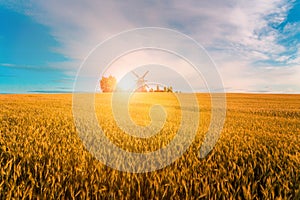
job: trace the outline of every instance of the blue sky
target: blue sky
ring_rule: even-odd
[[[193,38],[205,48],[216,64],[227,92],[253,92],[300,93],[300,1],[279,0],[257,1],[218,0],[204,1],[157,1],[122,1],[118,0],[110,1],[47,1],[22,1],[0,0],[0,93],[62,92],[72,91],[74,79],[77,71],[83,60],[96,45],[115,34],[128,29],[151,26],[175,29]],[[154,81],[157,75],[149,73],[148,79]],[[165,81],[170,84],[170,79]],[[180,85],[176,89],[181,90]]]
[[[49,33],[49,28],[36,22],[30,17],[10,9],[4,7],[0,7],[0,22],[1,26],[0,33],[0,83],[1,93],[24,93],[37,90],[43,90],[47,88],[51,90],[61,90],[65,88],[60,82],[64,80],[66,77],[63,71],[49,67],[49,64],[53,62],[61,62],[69,60],[62,54],[56,53],[55,50],[60,44]],[[71,91],[71,86],[67,87]]]

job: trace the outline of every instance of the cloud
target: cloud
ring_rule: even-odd
[[[300,74],[300,70],[299,65],[289,66],[284,67],[270,66],[258,67],[254,68],[250,66],[246,63],[236,62],[237,63],[227,63],[221,68],[220,73],[227,79],[223,80],[225,85],[230,88],[226,91],[235,91],[238,87],[239,91],[248,92],[261,92],[267,89],[268,92],[287,93],[299,93],[300,84],[299,80]]]
[[[31,14],[37,21],[51,27],[52,33],[54,37],[63,44],[63,48],[56,50],[72,58],[81,59],[97,44],[112,35],[131,28],[149,26],[158,26],[178,29],[183,32],[189,34],[206,47],[212,47],[222,49],[226,51],[240,52],[240,47],[245,50],[244,57],[255,58],[255,55],[249,56],[246,52],[258,52],[268,55],[281,52],[285,50],[283,46],[276,43],[277,31],[269,25],[279,24],[285,20],[290,4],[285,0],[274,0],[261,2],[251,1],[235,1],[231,0],[227,1],[215,0],[207,2],[199,1],[168,1],[164,2],[156,1],[149,2],[141,1],[108,1],[104,2],[94,1],[83,2],[78,0],[72,1],[61,1],[55,0],[50,2],[36,1],[32,1],[34,6],[30,8]]]
[[[63,90],[31,90],[26,92],[31,93],[38,93],[53,94],[68,93],[73,93],[73,91],[71,90],[67,90],[61,89]]]
[[[22,69],[26,70],[41,71],[53,71],[57,70],[57,68],[55,69],[54,67],[44,66],[28,65],[20,65],[4,63],[2,64],[0,64],[0,67],[8,68],[13,69]],[[63,68],[58,68],[61,69]],[[60,64],[61,66],[61,63]]]
[[[68,70],[69,75],[74,75],[81,62],[95,46],[109,37],[122,31],[137,27],[154,26],[172,28],[187,34],[204,46],[215,61],[222,76],[226,89],[248,91],[253,90],[262,91],[266,87],[275,89],[291,85],[300,92],[300,83],[295,77],[299,75],[300,54],[297,45],[290,46],[283,41],[293,36],[294,31],[299,31],[299,23],[287,23],[282,30],[277,28],[286,21],[288,13],[294,2],[287,0],[250,1],[222,0],[198,1],[189,0],[185,1],[174,0],[160,1],[89,1],[70,0],[64,1],[55,0],[51,1],[41,1],[33,0],[28,4],[19,4],[9,0],[10,7],[23,12],[33,17],[36,21],[50,27],[51,33],[62,45],[56,51],[73,60],[72,62],[58,63],[52,64]],[[269,69],[266,67],[275,67],[279,63],[286,66]]]
[[[0,63],[0,66],[5,67],[14,67],[16,65],[9,63]]]

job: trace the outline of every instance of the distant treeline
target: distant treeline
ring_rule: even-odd
[[[106,77],[102,76],[102,79],[100,81],[100,87],[103,93],[104,92],[112,92],[116,90],[117,90],[117,79],[113,76],[109,75],[111,76]],[[172,86],[166,87],[168,86],[165,86],[161,89],[158,84],[155,89],[151,88],[148,89],[150,90],[145,90],[145,92],[173,92],[173,88]]]

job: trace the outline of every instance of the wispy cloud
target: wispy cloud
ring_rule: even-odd
[[[0,64],[0,67],[2,67],[14,69],[22,69],[26,70],[43,71],[54,71],[58,69],[62,70],[64,68],[58,67],[57,68],[46,65],[47,66],[33,65],[25,65],[9,64],[3,63],[5,64]],[[60,65],[62,64],[61,62]]]
[[[73,91],[71,90],[33,90],[31,91],[26,91],[29,93],[38,93],[53,94],[68,93],[73,93]]]
[[[5,67],[15,67],[15,64],[7,63],[0,63],[0,66]]]
[[[10,7],[23,12],[31,16],[37,21],[50,27],[52,35],[61,43],[62,47],[54,50],[73,60],[73,62],[58,63],[52,64],[60,66],[70,74],[74,75],[81,62],[96,45],[112,35],[128,29],[147,26],[156,26],[176,29],[194,38],[206,48],[217,64],[226,88],[232,91],[240,90],[249,91],[262,91],[266,88],[275,91],[288,91],[292,90],[300,92],[300,83],[296,77],[300,77],[300,50],[299,42],[292,43],[288,40],[300,32],[299,22],[286,22],[289,10],[293,7],[294,1],[286,0],[250,1],[222,0],[200,1],[141,1],[81,1],[77,0],[69,1],[37,1],[33,0],[28,4],[19,4],[9,1]],[[284,26],[280,27],[284,22]]]

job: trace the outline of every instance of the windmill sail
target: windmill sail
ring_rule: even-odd
[[[136,87],[135,91],[138,92],[147,92],[147,87],[150,88],[146,83],[146,80],[144,79],[145,77],[149,72],[150,71],[145,72],[143,76],[139,76],[136,72],[132,71],[133,75],[137,77],[136,83]]]

